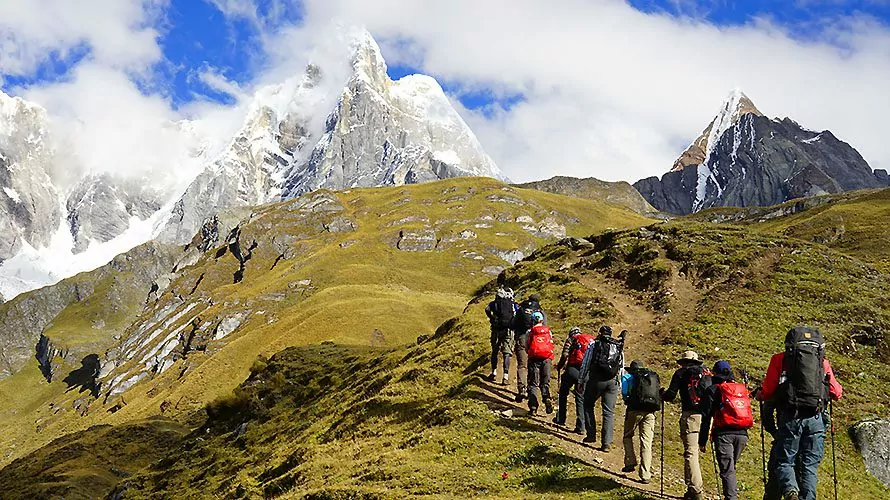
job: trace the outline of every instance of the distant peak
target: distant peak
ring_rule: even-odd
[[[379,46],[376,40],[370,32],[363,28],[352,30],[349,35],[352,54],[352,65],[356,73],[367,75],[371,80],[375,80],[387,74],[387,67]]]
[[[720,117],[727,116],[731,117],[731,121],[734,122],[740,117],[750,113],[759,116],[764,116],[757,108],[751,99],[739,88],[733,88],[730,92],[723,104],[720,111],[714,121],[720,121]]]

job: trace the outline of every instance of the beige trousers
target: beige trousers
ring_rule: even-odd
[[[635,467],[639,464],[639,475],[642,480],[649,481],[652,476],[652,449],[657,415],[653,412],[641,412],[628,410],[625,415],[623,441],[626,467]],[[639,454],[635,448],[635,434],[639,437]]]
[[[691,490],[697,493],[703,493],[703,483],[699,459],[699,435],[703,415],[685,411],[681,413],[680,423],[680,433],[684,448],[684,474],[687,491]]]

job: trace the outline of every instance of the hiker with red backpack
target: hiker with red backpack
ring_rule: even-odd
[[[517,394],[514,402],[520,403],[527,395],[528,363],[528,358],[527,354],[529,333],[535,325],[533,315],[537,312],[543,316],[544,320],[543,324],[547,326],[547,318],[540,305],[540,296],[536,294],[532,294],[519,305],[514,321],[514,334],[515,340],[514,347],[514,351],[516,359],[517,374]]]
[[[553,409],[549,389],[551,373],[551,365],[554,354],[554,344],[550,328],[544,324],[544,315],[540,312],[533,312],[533,319],[535,324],[529,332],[527,352],[528,358],[528,378],[527,382],[529,414],[533,416],[537,414],[539,403],[544,402],[546,414],[553,414]]]
[[[738,500],[738,487],[736,473],[736,466],[748,440],[748,431],[754,423],[749,391],[744,384],[736,382],[729,362],[721,359],[713,367],[712,385],[704,391],[700,404],[702,415],[702,424],[699,438],[700,452],[705,453],[712,422],[711,441],[719,468],[724,500]]]
[[[584,334],[579,327],[575,327],[570,330],[568,337],[564,343],[561,355],[557,365],[557,372],[562,371],[558,396],[557,414],[553,422],[561,426],[565,425],[567,416],[567,406],[569,393],[574,391],[576,411],[576,421],[573,433],[580,434],[585,432],[582,388],[579,384],[580,369],[584,355],[590,345],[595,339],[592,335]]]
[[[710,371],[702,365],[697,353],[693,351],[686,351],[676,362],[681,367],[674,372],[669,386],[662,396],[664,402],[672,402],[679,393],[682,410],[679,423],[681,440],[684,447],[684,476],[687,489],[683,500],[701,500],[703,496],[703,482],[699,458],[699,435],[701,427],[702,417],[700,403],[703,391],[712,384],[712,376]]]
[[[602,397],[602,405],[601,452],[610,452],[613,439],[614,421],[614,411],[620,389],[618,377],[624,365],[624,342],[627,332],[623,330],[618,339],[612,338],[612,328],[605,325],[600,328],[598,336],[585,353],[580,370],[579,378],[584,388],[583,396],[584,418],[586,436],[582,441],[589,444],[596,442],[596,421],[594,413],[594,404]]]
[[[486,377],[488,381],[495,382],[497,378],[497,370],[499,358],[503,356],[503,377],[500,385],[507,385],[509,379],[510,363],[513,352],[514,334],[513,329],[518,306],[513,300],[514,296],[513,290],[509,288],[499,288],[496,293],[496,298],[486,306],[485,312],[490,322],[491,332],[490,342],[491,346],[491,373]]]
[[[837,401],[842,397],[843,389],[835,377],[830,364],[825,355],[825,339],[818,329],[797,325],[786,334],[784,351],[772,356],[758,399],[774,403],[777,415],[776,454],[776,478],[785,500],[814,500],[816,496],[818,466],[823,458],[826,427],[831,426],[830,417],[825,413],[831,406],[831,401]]]
[[[624,424],[623,443],[625,454],[623,473],[633,473],[639,464],[639,476],[641,484],[647,484],[651,481],[652,451],[656,420],[656,414],[662,407],[660,380],[658,374],[653,371],[647,369],[642,361],[634,360],[621,379],[621,388],[622,398],[627,407]],[[638,435],[639,445],[639,453],[637,453],[634,440],[634,435]]]

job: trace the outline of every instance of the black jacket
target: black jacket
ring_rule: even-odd
[[[682,411],[689,411],[695,413],[701,413],[700,405],[693,402],[687,390],[690,378],[694,371],[703,369],[698,365],[693,366],[685,366],[675,371],[673,375],[669,386],[663,395],[664,402],[673,402],[678,393],[680,396]]]
[[[705,389],[700,403],[700,407],[702,412],[702,419],[701,430],[699,434],[699,445],[704,447],[707,443],[711,433],[712,420],[719,408],[720,403],[720,398],[718,385],[724,382],[733,382],[734,378],[724,378],[715,374],[712,378],[713,384]],[[744,429],[714,429],[714,435],[748,435],[748,431]]]

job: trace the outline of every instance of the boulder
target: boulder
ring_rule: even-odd
[[[852,427],[850,433],[854,444],[863,457],[868,472],[874,476],[886,486],[890,488],[890,419],[872,419],[859,422]]]

